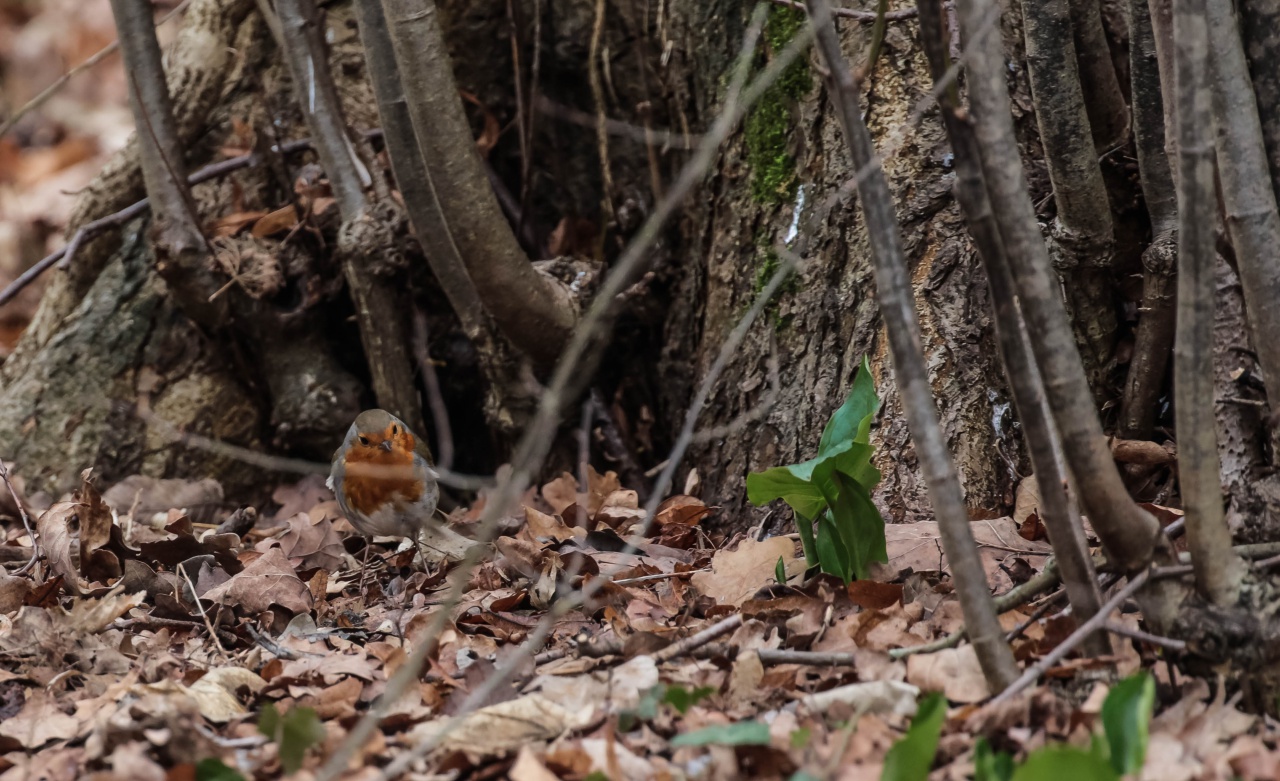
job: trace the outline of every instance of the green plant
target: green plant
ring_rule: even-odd
[[[1155,691],[1154,680],[1148,673],[1141,672],[1118,683],[1108,694],[1101,711],[1102,735],[1095,734],[1088,749],[1062,744],[1048,745],[1030,753],[1022,763],[1016,763],[1009,754],[993,751],[984,738],[978,738],[974,753],[975,781],[1119,781],[1122,776],[1138,774],[1144,765]],[[941,696],[934,694],[922,704],[908,733],[889,750],[881,781],[923,781],[934,760],[944,709]]]
[[[926,781],[934,759],[946,712],[946,701],[940,693],[933,693],[920,703],[917,712],[907,733],[893,745],[886,756],[881,777],[882,781]]]
[[[714,687],[696,687],[690,690],[678,685],[668,685],[660,683],[644,693],[634,708],[623,710],[619,715],[619,729],[625,732],[635,728],[640,722],[650,721],[657,716],[661,705],[669,705],[682,715],[686,714],[696,704],[717,691]]]
[[[311,747],[320,743],[325,737],[325,728],[312,708],[293,708],[282,715],[271,702],[264,705],[257,725],[259,732],[275,742],[281,764],[286,773],[291,774],[298,771],[302,766],[306,751]]]
[[[763,723],[750,720],[724,725],[715,725],[691,732],[674,736],[670,742],[672,747],[691,746],[720,745],[734,746],[739,745],[767,745],[770,741],[769,726]]]
[[[245,781],[244,776],[237,771],[226,766],[219,758],[207,758],[197,763],[195,767],[195,781]]]
[[[881,474],[871,463],[873,449],[869,441],[870,424],[880,406],[865,356],[848,397],[827,423],[821,438],[817,457],[799,464],[773,468],[748,475],[746,483],[749,501],[758,506],[780,498],[792,508],[809,567],[818,566],[823,572],[839,576],[846,582],[867,577],[871,563],[887,561],[884,521],[869,495],[881,478]]]

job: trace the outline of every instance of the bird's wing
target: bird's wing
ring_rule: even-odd
[[[326,480],[326,486],[337,495],[339,488],[345,474],[345,467],[342,455],[343,449],[340,447],[335,453],[332,463],[331,471]]]
[[[414,449],[415,453],[424,459],[430,467],[434,467],[435,463],[429,446],[424,438],[420,437],[415,437],[415,445]]]

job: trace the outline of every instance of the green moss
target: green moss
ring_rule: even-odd
[[[775,83],[766,91],[748,116],[745,127],[748,165],[751,171],[752,196],[757,202],[775,204],[789,201],[794,195],[797,182],[794,159],[788,150],[796,104],[813,86],[806,58],[800,57],[786,68]],[[771,55],[781,51],[802,27],[805,18],[803,12],[775,6],[771,8],[763,35]]]
[[[779,302],[782,295],[799,292],[801,285],[798,274],[793,272],[784,282],[771,301],[767,304],[765,312],[773,322],[776,331],[780,331],[786,328],[792,319],[791,315],[783,316],[779,313]],[[778,270],[780,263],[779,256],[775,250],[761,247],[761,260],[755,274],[753,288],[753,299],[761,293]]]

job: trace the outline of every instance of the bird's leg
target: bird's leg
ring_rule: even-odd
[[[362,598],[362,603],[367,605],[367,593],[365,589],[366,578],[368,573],[368,568],[372,542],[372,537],[364,537],[365,545],[365,549],[361,571],[361,575],[358,590]]]
[[[429,574],[428,561],[426,557],[426,549],[423,542],[421,533],[414,535],[414,541],[418,551],[419,556],[421,560],[424,573]]]

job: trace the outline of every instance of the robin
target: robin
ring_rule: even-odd
[[[460,560],[472,542],[434,520],[439,494],[438,476],[433,467],[428,447],[397,417],[381,409],[363,411],[349,428],[344,441],[335,453],[327,485],[334,493],[341,509],[356,531],[367,538],[378,536],[404,537],[414,541],[416,545],[436,550],[450,560]]]
[[[381,409],[363,411],[351,425],[342,444],[335,453],[328,485],[334,492],[341,508],[354,528],[364,536],[395,536],[413,538],[418,530],[429,522],[436,508],[439,492],[437,480],[426,444],[418,439],[399,418]]]

